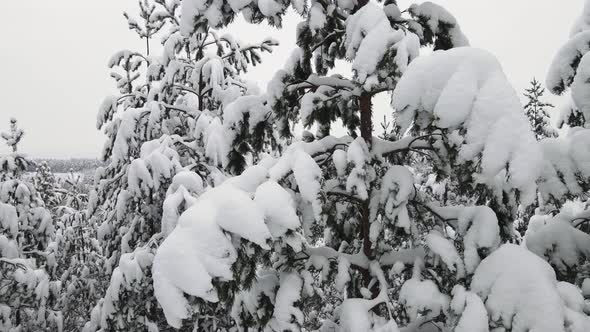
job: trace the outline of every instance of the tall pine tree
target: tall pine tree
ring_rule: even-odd
[[[277,43],[269,39],[253,44],[244,45],[230,35],[219,35],[208,27],[184,35],[180,33],[180,2],[142,1],[142,14],[146,7],[152,14],[148,17],[163,24],[163,52],[159,57],[126,50],[115,54],[109,63],[121,94],[106,98],[99,111],[97,127],[104,130],[108,138],[102,155],[107,165],[97,171],[94,189],[90,195],[88,211],[89,222],[97,224],[96,236],[101,244],[105,276],[98,286],[103,295],[94,308],[84,330],[135,331],[165,327],[163,314],[154,297],[152,285],[152,260],[164,235],[170,230],[165,228],[177,219],[179,213],[189,207],[193,201],[192,196],[200,194],[205,188],[219,184],[230,173],[238,173],[272,145],[273,138],[266,129],[268,108],[254,85],[240,78],[240,74],[261,61],[263,52],[270,52]],[[217,307],[200,306],[201,315],[213,316]],[[210,320],[192,322],[186,328],[209,324]],[[144,32],[130,26],[143,39]],[[251,264],[255,266],[255,257],[250,257]],[[244,105],[256,108],[244,110]]]
[[[201,195],[170,227],[155,257],[153,270],[155,294],[172,328],[191,322],[203,303],[220,305],[215,317],[196,315],[197,321],[214,321],[205,330],[292,330],[399,331],[398,326],[410,331],[487,331],[491,329],[563,331],[589,323],[581,308],[566,306],[564,289],[576,289],[569,283],[558,284],[550,265],[523,247],[505,243],[517,240],[512,223],[518,206],[533,203],[537,192],[536,182],[541,174],[542,155],[517,96],[495,58],[485,51],[464,47],[468,43],[452,15],[430,1],[401,11],[393,0],[382,5],[367,1],[312,2],[309,9],[299,2],[269,1],[254,3],[208,3],[184,0],[181,27],[183,32],[227,24],[240,9],[249,21],[279,23],[289,4],[304,17],[297,29],[298,47],[283,69],[277,72],[267,89],[267,102],[273,112],[270,117],[285,148]],[[385,141],[373,136],[372,102],[376,93],[392,92],[392,105],[401,136]],[[244,278],[243,256],[261,250],[254,278]],[[297,142],[292,128],[300,123],[317,131]],[[352,62],[353,76],[337,74],[335,64],[342,59]],[[437,175],[429,185],[444,188],[430,191],[420,187],[427,172]],[[335,121],[342,122],[350,135],[341,137],[333,136]],[[433,46],[438,52],[418,59],[420,46]],[[230,306],[232,321],[226,317]]]

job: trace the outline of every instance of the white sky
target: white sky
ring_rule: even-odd
[[[26,133],[19,150],[35,157],[98,157],[105,138],[95,127],[96,112],[103,98],[115,91],[106,64],[111,54],[121,49],[143,50],[144,44],[128,29],[122,13],[125,9],[135,14],[136,0],[20,0],[16,1],[3,1],[0,27],[0,131],[8,130],[9,118],[15,116]],[[584,0],[431,0],[446,7],[458,20],[471,45],[489,50],[497,56],[518,93],[528,86],[528,81],[534,76],[543,81],[547,69],[555,52],[567,39],[570,27],[581,11]],[[290,14],[281,31],[262,26],[253,26],[239,21],[228,29],[239,39],[246,42],[258,40],[270,35],[282,43],[274,53],[263,58],[263,64],[248,73],[247,78],[258,81],[262,88],[277,68],[282,67],[295,43],[294,28],[300,17]],[[383,97],[376,105],[377,121],[385,114],[390,114]],[[400,8],[405,8],[411,1],[399,0]],[[8,152],[8,148],[1,145],[0,154]],[[550,98],[557,104],[558,99]]]

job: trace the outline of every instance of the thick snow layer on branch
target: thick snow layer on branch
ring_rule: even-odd
[[[133,288],[134,284],[140,283],[145,275],[144,270],[150,266],[152,262],[153,256],[148,249],[138,248],[134,252],[121,255],[119,265],[112,273],[109,286],[106,291],[100,312],[96,312],[97,315],[100,314],[100,325],[103,327],[109,326],[108,321],[117,310],[117,303],[124,299],[120,298],[120,294],[126,290]]]
[[[369,2],[354,14],[348,18],[346,29],[346,58],[353,60],[352,68],[356,72],[359,82],[365,82],[368,76],[373,74],[378,64],[382,59],[389,47],[403,39],[406,34],[401,30],[394,30],[391,26],[382,8],[373,2]],[[417,53],[412,50],[412,54]]]
[[[583,113],[586,120],[586,124],[590,124],[590,53],[586,53],[581,59],[576,72],[573,82],[571,86],[571,96],[575,104],[579,111]]]
[[[258,273],[257,277],[250,289],[240,291],[236,296],[232,307],[231,316],[235,321],[238,326],[240,326],[242,321],[241,314],[244,310],[245,311],[254,317],[258,316],[262,295],[270,299],[274,299],[275,297],[276,290],[279,286],[279,279],[276,273],[277,272],[264,270]]]
[[[460,315],[460,318],[454,330],[456,332],[489,332],[488,319],[488,315],[484,304],[479,296],[472,292],[468,291],[461,285],[457,285],[453,288],[452,295],[453,293],[453,298],[451,302],[451,308],[455,314]]]
[[[557,288],[557,283],[554,271],[546,262],[529,251],[522,247],[510,244],[505,244],[481,262],[472,279],[471,290],[479,295],[484,301],[491,321],[497,322],[507,330],[516,331],[559,332],[564,332],[564,306]]]
[[[212,283],[212,278],[232,279],[231,266],[237,258],[237,253],[227,232],[246,239],[268,249],[266,242],[271,236],[265,224],[264,215],[247,193],[229,184],[225,184],[206,192],[187,210],[178,218],[178,224],[161,245],[154,260],[153,273],[155,295],[163,309],[169,324],[174,327],[180,327],[182,319],[188,318],[187,303],[183,293],[199,297],[207,301],[215,302],[219,299]]]
[[[450,27],[448,33],[454,47],[468,46],[469,42],[468,40],[461,30],[454,16],[449,13],[443,6],[427,1],[420,4],[412,4],[408,10],[415,16],[425,20],[432,33],[436,35],[443,33],[446,27]]]
[[[570,37],[571,37],[582,31],[590,30],[590,1],[586,0],[584,6],[582,13],[573,25],[570,31]]]
[[[323,28],[326,23],[326,14],[324,11],[323,6],[318,3],[316,3],[312,5],[312,6],[309,13],[309,27],[311,30],[314,35],[318,30],[319,30]]]
[[[409,235],[411,224],[406,205],[408,200],[414,189],[414,179],[412,174],[405,166],[393,165],[387,171],[383,177],[379,195],[380,203],[384,206],[384,210],[387,220],[395,221],[396,226],[403,228]]]
[[[450,301],[448,296],[440,292],[436,284],[431,280],[420,280],[418,276],[414,275],[413,277],[405,282],[401,288],[399,297],[400,301],[404,306],[410,322],[414,321],[418,318],[420,313],[424,313],[427,318],[435,317],[442,313],[446,313],[449,307]]]
[[[249,115],[248,120],[248,127],[250,132],[253,132],[254,128],[261,122],[265,121],[269,117],[271,110],[265,103],[265,97],[254,95],[249,95],[247,96],[243,96],[237,99],[228,105],[224,111],[224,127],[228,136],[227,140],[231,143],[235,138],[240,127],[240,124],[244,122],[245,113]]]
[[[252,201],[247,193],[243,191],[228,185],[229,186],[221,186],[206,192],[200,197],[200,201],[204,202],[216,208],[215,222],[224,230],[240,236],[252,242],[257,244],[263,248],[268,249],[266,242],[271,236],[264,222],[264,215],[257,205]]]
[[[197,24],[196,19],[208,21],[209,26],[214,27],[219,27],[222,22],[222,16],[221,7],[225,4],[220,0],[209,1],[201,0],[186,0],[181,2],[180,7],[181,16],[180,25],[180,31],[182,35],[188,37],[194,30]]]
[[[499,226],[495,213],[489,207],[483,206],[477,206],[475,207],[467,207],[459,214],[458,221],[458,226],[457,233],[463,235],[465,268],[468,273],[472,273],[481,261],[479,251],[484,250],[489,253],[496,249],[500,243]]]
[[[119,124],[116,128],[117,132],[113,145],[112,158],[114,163],[124,163],[127,159],[129,155],[129,150],[130,146],[134,146],[136,141],[136,128],[141,116],[144,112],[142,109],[127,109],[121,116]]]
[[[565,272],[579,263],[581,257],[590,258],[590,235],[587,234],[575,228],[567,221],[565,216],[559,215],[535,232],[526,236],[526,245],[528,249],[543,259],[548,258],[551,264],[561,271]]]
[[[13,239],[16,239],[18,231],[18,223],[19,221],[16,209],[14,206],[0,202],[0,225],[2,229],[2,233],[10,235]]]
[[[498,221],[493,210],[486,206],[473,206],[467,207],[461,206],[437,207],[430,204],[430,209],[436,213],[442,218],[452,221],[457,220],[456,230],[457,234],[463,237],[464,255],[464,263],[466,272],[470,274],[474,272],[481,260],[480,253],[490,253],[496,249],[501,242]]]
[[[429,249],[440,258],[450,271],[455,272],[458,279],[464,277],[465,273],[465,268],[462,260],[454,245],[451,241],[447,239],[441,234],[435,231],[431,231],[426,238],[426,243]]]
[[[370,155],[368,147],[366,143],[362,137],[359,137],[350,144],[347,153],[347,157],[348,163],[354,165],[347,179],[346,186],[346,190],[357,195],[361,200],[366,200],[368,197],[367,185],[369,181],[367,171],[367,166],[370,159]]]
[[[206,130],[204,137],[205,155],[211,160],[214,165],[226,165],[228,161],[228,157],[229,149],[231,143],[224,134],[224,128],[220,120],[217,116],[216,118],[212,119]]]
[[[480,161],[481,169],[481,181],[493,185],[498,182],[507,182],[508,186],[521,190],[521,199],[527,204],[535,198],[535,182],[540,172],[542,154],[532,133],[516,92],[510,85],[499,64],[493,55],[485,51],[473,48],[464,47],[435,52],[431,55],[413,61],[399,82],[393,94],[392,105],[398,114],[396,120],[404,131],[411,126],[417,116],[430,117],[430,122],[423,121],[414,123],[417,127],[432,124],[444,128],[465,130],[464,142],[460,147],[460,162]],[[508,165],[508,174],[503,173]]]
[[[296,326],[303,324],[304,316],[302,311],[295,306],[295,302],[299,301],[303,284],[303,279],[295,273],[286,273],[281,275],[280,280],[280,286],[276,295],[273,317],[270,323],[271,327],[278,331],[284,331],[286,330],[297,331],[300,329]]]
[[[545,200],[552,196],[558,199],[569,193],[574,194],[581,194],[583,190],[578,182],[578,176],[582,176],[586,180],[590,175],[590,146],[586,143],[590,141],[590,129],[573,128],[565,135],[555,138],[547,138],[542,140],[540,144],[544,154],[544,159],[539,190]]]
[[[558,51],[556,55],[555,55],[547,73],[546,84],[549,90],[556,94],[560,94],[568,88],[572,83],[576,74],[580,60],[590,49],[590,31],[582,31],[571,37]]]
[[[267,181],[258,187],[255,194],[255,201],[264,212],[265,217],[268,226],[273,236],[276,237],[283,235],[287,230],[294,230],[300,226],[300,222],[295,210],[295,204],[290,194],[275,181]]]
[[[325,140],[308,143],[295,143],[289,146],[281,158],[269,170],[269,176],[271,180],[278,181],[292,172],[299,189],[301,196],[306,202],[311,203],[315,218],[319,219],[321,211],[321,204],[319,200],[319,195],[321,187],[320,180],[322,177],[321,169],[310,155],[318,150],[322,150],[323,146],[322,143],[329,143],[328,141],[337,139],[328,136]]]

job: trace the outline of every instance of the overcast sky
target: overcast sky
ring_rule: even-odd
[[[136,0],[100,0],[96,1],[66,0],[20,0],[2,2],[0,69],[0,131],[7,131],[9,117],[16,117],[26,134],[19,149],[33,157],[98,157],[105,138],[95,127],[96,112],[103,98],[115,91],[106,64],[111,54],[120,49],[143,50],[144,45],[127,27],[121,12],[125,10],[135,13]],[[555,52],[567,40],[571,22],[580,14],[583,0],[554,1],[547,0],[432,0],[447,8],[457,19],[473,46],[486,49],[497,56],[510,80],[519,93],[527,86],[529,80],[534,76],[542,80]],[[282,44],[273,54],[264,58],[263,64],[248,73],[247,78],[258,81],[263,88],[277,67],[281,67],[294,45],[294,27],[300,19],[294,15],[289,15],[281,31],[262,26],[254,26],[239,22],[228,28],[242,41],[252,41],[271,36],[279,40]],[[377,114],[390,113],[383,97],[376,107]],[[399,0],[400,8],[405,8],[411,1]],[[8,153],[8,148],[1,145],[0,153]]]

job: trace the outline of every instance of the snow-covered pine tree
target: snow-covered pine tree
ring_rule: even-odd
[[[544,138],[558,136],[556,129],[552,127],[550,117],[547,109],[551,109],[555,106],[542,100],[541,100],[545,91],[540,82],[533,78],[530,83],[530,87],[526,89],[524,95],[527,99],[527,102],[524,107],[527,116],[531,125],[531,127],[535,133],[537,140]]]
[[[56,192],[57,186],[56,180],[54,175],[46,161],[42,161],[40,165],[37,166],[33,180],[33,182],[37,191],[40,195],[47,208],[51,210],[56,206],[59,200],[58,193]]]
[[[530,87],[526,89],[524,95],[528,100],[524,107],[525,113],[529,121],[531,127],[538,141],[544,138],[553,137],[558,137],[558,132],[552,125],[548,110],[553,109],[553,105],[542,100],[545,91],[540,82],[533,78],[530,83]],[[545,212],[543,207],[539,207],[539,201],[527,207],[521,207],[517,213],[517,217],[515,221],[516,227],[520,235],[524,235],[527,229],[531,217],[537,213],[541,213]]]
[[[60,186],[57,190],[60,195],[60,205],[77,210],[81,210],[85,209],[88,202],[89,185],[85,182],[85,178],[83,174],[75,173],[71,167],[66,177],[60,182]]]
[[[19,128],[18,129],[17,121],[15,118],[11,118],[10,121],[10,132],[6,133],[3,132],[0,136],[5,140],[7,145],[10,146],[13,152],[16,153],[18,148],[18,144],[22,138],[24,134],[24,131]]]
[[[61,290],[61,284],[55,277],[57,248],[54,223],[50,211],[46,209],[44,203],[32,184],[23,179],[23,174],[30,162],[25,155],[18,152],[18,144],[23,136],[23,131],[18,128],[16,119],[11,119],[10,132],[1,135],[8,145],[12,147],[13,153],[0,156],[0,331],[62,331],[62,318],[58,301]]]
[[[61,291],[58,304],[63,314],[63,330],[68,331],[80,331],[86,322],[88,313],[92,310],[98,299],[102,294],[100,290],[101,282],[104,277],[102,249],[96,238],[96,230],[98,224],[89,222],[88,215],[86,208],[88,201],[87,189],[81,174],[76,174],[71,167],[69,173],[55,190],[60,195],[60,200],[53,210],[53,217],[56,222],[56,240],[54,245],[56,249],[55,259],[56,263],[52,272],[61,283]]]
[[[551,266],[523,247],[501,243],[513,238],[512,219],[517,206],[534,202],[542,155],[517,96],[495,58],[485,51],[464,47],[466,40],[454,18],[441,7],[429,2],[411,6],[404,16],[395,3],[313,1],[308,11],[299,2],[269,1],[253,3],[230,3],[234,13],[241,9],[254,21],[278,22],[289,4],[305,15],[297,30],[299,47],[283,70],[277,72],[266,93],[280,137],[293,140],[292,126],[300,121],[318,131],[288,146],[281,154],[264,158],[243,173],[200,195],[171,228],[153,260],[154,291],[170,325],[178,328],[198,310],[192,304],[195,298],[225,307],[233,300],[230,322],[225,311],[218,311],[214,317],[197,315],[197,319],[224,322],[203,327],[207,330],[331,331],[487,331],[492,330],[583,331],[589,327],[577,289],[569,283],[558,283]],[[392,142],[373,137],[371,103],[374,94],[393,90],[392,104],[402,137]],[[203,28],[193,20],[204,15],[213,26],[227,24],[223,2],[194,1],[183,1],[183,28]],[[415,184],[422,175],[408,163],[416,153],[421,155],[452,197],[442,200]],[[237,289],[223,287],[237,282],[236,274],[243,270],[242,256],[257,249],[263,249],[253,284],[243,279]],[[340,58],[352,61],[353,77],[326,74]],[[332,135],[332,123],[340,119],[351,135],[338,138]],[[420,45],[433,45],[438,50],[428,57],[417,58]],[[466,205],[441,206],[461,202]]]
[[[149,56],[127,51],[116,54],[110,64],[121,67],[123,71],[114,77],[122,94],[107,98],[99,112],[97,126],[104,129],[108,137],[103,156],[108,165],[97,171],[94,190],[90,193],[89,208],[90,223],[98,224],[97,236],[102,244],[105,270],[108,278],[101,286],[105,293],[93,310],[84,330],[139,331],[165,327],[164,316],[153,295],[151,265],[161,239],[173,228],[180,212],[184,211],[205,188],[223,182],[226,172],[239,173],[250,163],[258,160],[258,153],[269,149],[275,137],[269,136],[268,108],[254,84],[240,79],[239,74],[260,62],[262,53],[271,51],[276,42],[268,39],[256,44],[243,44],[228,35],[219,36],[208,27],[184,34],[180,33],[180,8],[177,2],[156,1],[145,6],[156,6],[153,13],[166,22],[161,56]],[[216,305],[198,307],[202,315],[215,316]],[[244,256],[244,265],[255,266],[258,258],[252,253]],[[189,328],[211,324],[212,320],[203,319],[189,323]]]

